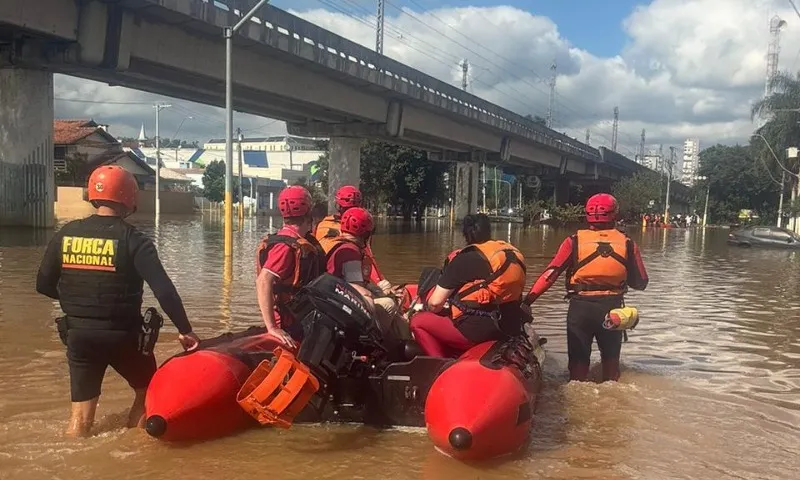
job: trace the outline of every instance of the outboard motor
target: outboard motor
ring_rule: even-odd
[[[312,401],[312,405],[320,412],[328,400],[333,399],[339,402],[349,402],[345,383],[367,381],[369,374],[375,369],[375,365],[385,359],[387,352],[382,343],[382,337],[368,305],[360,294],[347,282],[330,274],[324,274],[299,291],[289,306],[300,321],[303,329],[303,340],[295,358],[307,366],[320,383],[317,401]]]

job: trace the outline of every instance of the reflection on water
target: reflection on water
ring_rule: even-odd
[[[623,348],[623,378],[620,384],[566,384],[563,279],[533,306],[538,329],[549,338],[546,380],[530,448],[524,454],[480,468],[458,464],[435,452],[421,429],[383,431],[357,426],[296,426],[289,431],[257,430],[188,448],[161,444],[139,432],[120,429],[131,396],[125,383],[109,369],[101,403],[99,436],[72,442],[61,437],[68,413],[68,384],[64,352],[52,323],[58,305],[34,293],[35,273],[50,232],[0,230],[0,464],[0,479],[76,478],[104,479],[124,472],[126,478],[171,479],[189,474],[220,478],[396,478],[400,479],[503,478],[655,478],[794,478],[800,467],[800,304],[800,257],[794,252],[730,248],[724,242],[728,231],[633,230],[629,233],[640,243],[651,280],[648,291],[630,293],[627,303],[639,307],[643,319]],[[204,337],[260,323],[254,287],[254,252],[260,236],[280,223],[248,221],[234,236],[234,257],[227,269],[223,259],[221,219],[163,217],[156,231],[160,256],[178,288],[197,332]],[[414,281],[422,266],[439,265],[448,252],[462,244],[460,234],[449,229],[443,220],[420,224],[382,223],[373,248],[385,273],[396,283]],[[518,244],[528,260],[530,281],[541,271],[567,232],[545,227],[524,230],[515,226],[495,225],[496,237]],[[170,324],[156,350],[161,360],[179,350]],[[137,226],[155,236],[154,226],[143,219]],[[155,303],[148,291],[146,304]]]

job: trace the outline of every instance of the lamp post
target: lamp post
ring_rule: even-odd
[[[232,211],[233,195],[233,130],[232,65],[233,35],[263,6],[270,0],[261,0],[232,27],[225,27],[222,32],[225,39],[225,86],[226,108],[226,166],[225,189],[225,215],[224,238],[224,255],[232,258],[233,226],[233,215]]]

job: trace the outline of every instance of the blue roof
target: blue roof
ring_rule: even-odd
[[[137,156],[142,159],[146,159],[146,155],[137,147],[134,148],[131,148],[131,151]]]
[[[244,163],[250,166],[257,167],[269,167],[266,151],[249,151],[245,150],[243,153],[243,159]]]
[[[191,163],[195,163],[199,158],[206,151],[203,149],[197,149],[189,159],[188,162]]]

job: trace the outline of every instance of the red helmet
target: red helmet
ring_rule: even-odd
[[[91,173],[88,182],[88,197],[89,201],[109,201],[123,205],[131,211],[135,210],[137,201],[138,183],[132,173],[117,165],[105,165],[97,168]]]
[[[335,195],[335,199],[337,206],[341,209],[345,209],[355,207],[360,207],[362,204],[362,195],[360,191],[357,187],[350,185],[345,185],[338,189]]]
[[[618,204],[616,199],[612,195],[605,193],[600,193],[594,195],[588,199],[585,206],[586,218],[589,223],[607,223],[615,221],[618,211]]]
[[[374,226],[373,216],[365,209],[360,207],[354,207],[349,209],[342,215],[341,222],[341,231],[355,236],[360,237],[372,233]]]
[[[281,191],[278,197],[278,207],[282,217],[285,218],[302,217],[307,215],[311,211],[312,205],[312,198],[309,192],[304,187],[297,185],[287,187]]]

